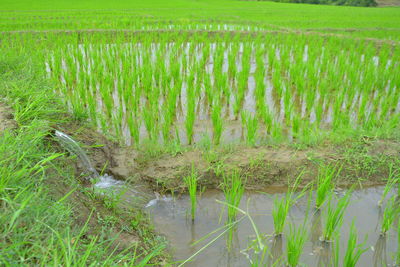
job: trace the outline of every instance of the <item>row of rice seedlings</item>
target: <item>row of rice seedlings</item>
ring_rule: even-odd
[[[103,128],[107,128],[106,120],[113,120],[114,130],[121,134],[127,126],[134,143],[138,142],[136,125],[144,125],[151,139],[158,141],[159,130],[165,140],[175,126],[180,107],[184,106],[185,127],[188,143],[192,143],[194,132],[193,126],[200,116],[196,116],[198,111],[208,109],[195,107],[195,102],[208,103],[214,126],[218,113],[222,120],[227,120],[222,111],[231,109],[236,120],[251,94],[256,104],[257,119],[247,120],[242,123],[244,130],[263,121],[267,132],[272,139],[279,138],[285,128],[289,128],[294,138],[309,138],[307,130],[314,123],[318,129],[331,122],[334,131],[359,125],[369,128],[379,124],[380,119],[389,118],[397,112],[400,95],[396,89],[399,79],[392,70],[399,64],[395,59],[389,59],[388,47],[381,48],[382,59],[376,57],[377,50],[362,43],[340,43],[332,37],[322,45],[320,38],[299,36],[293,45],[291,35],[279,35],[266,38],[257,38],[251,43],[246,40],[239,42],[225,35],[215,42],[201,36],[196,37],[193,42],[187,42],[186,36],[178,37],[172,44],[168,34],[153,41],[152,36],[139,42],[132,40],[127,44],[124,38],[117,39],[114,45],[93,45],[85,42],[77,46],[69,45],[53,53],[48,61],[51,78],[56,81],[61,81],[60,92],[67,97],[74,112],[80,114],[88,110],[92,121],[103,123]],[[264,104],[268,84],[265,80],[271,80],[273,106]],[[214,127],[216,144],[221,142],[222,127]],[[254,139],[251,133],[247,139],[253,145]],[[328,101],[332,95],[336,95],[335,101]],[[150,104],[143,106],[143,98]],[[157,119],[162,111],[163,119]],[[256,136],[262,137],[256,129]],[[184,84],[187,90],[181,90]],[[122,118],[125,122],[116,122]],[[212,70],[207,66],[212,63]]]

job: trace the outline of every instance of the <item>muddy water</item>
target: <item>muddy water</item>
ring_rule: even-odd
[[[210,191],[203,194],[199,200],[196,218],[194,223],[189,219],[190,205],[190,200],[188,196],[158,201],[147,208],[154,222],[157,231],[166,236],[170,243],[170,247],[175,259],[179,261],[187,259],[217,235],[217,234],[194,246],[190,246],[193,242],[205,236],[223,225],[225,216],[221,211],[222,207],[216,200],[224,200],[223,193],[216,191]],[[365,247],[369,249],[363,254],[357,266],[394,266],[394,259],[397,249],[397,233],[393,228],[384,239],[379,234],[382,211],[377,205],[383,190],[382,186],[357,191],[353,193],[350,204],[346,211],[343,225],[341,229],[340,254],[341,262],[345,252],[351,223],[354,222],[358,232],[360,242],[366,238]],[[194,260],[184,266],[246,266],[250,265],[249,261],[242,252],[255,237],[254,231],[247,218],[239,223],[233,237],[233,242],[230,252],[227,248],[227,242],[226,235],[220,238],[196,256]],[[248,210],[258,227],[260,232],[266,235],[268,245],[272,254],[276,258],[286,259],[286,244],[285,235],[281,240],[272,238],[273,228],[273,220],[271,214],[274,198],[283,195],[275,192],[265,193],[247,193],[242,200],[241,208],[245,209],[248,201]],[[306,224],[309,231],[309,236],[300,261],[307,266],[328,266],[331,249],[319,241],[324,220],[312,209]],[[302,225],[307,209],[307,198],[302,198],[291,210],[288,220],[298,225]],[[342,195],[344,191],[337,194]]]

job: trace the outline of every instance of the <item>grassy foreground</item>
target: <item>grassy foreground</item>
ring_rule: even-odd
[[[102,264],[109,265],[142,266],[149,262],[156,263],[163,259],[164,242],[156,238],[143,215],[139,212],[127,213],[111,205],[107,208],[105,200],[91,195],[91,191],[81,187],[73,177],[73,169],[66,165],[67,160],[66,155],[57,152],[49,136],[52,126],[63,122],[63,108],[44,80],[31,59],[2,50],[0,58],[0,91],[2,102],[6,101],[14,109],[14,117],[18,125],[17,129],[0,132],[0,205],[1,209],[0,220],[0,261],[3,266],[37,265],[46,266],[81,266]],[[129,237],[132,242],[125,244],[120,240],[120,236]]]

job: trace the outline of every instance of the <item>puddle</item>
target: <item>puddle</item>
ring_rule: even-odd
[[[217,203],[216,199],[223,201],[224,197],[222,193],[217,191],[206,191],[199,199],[196,217],[194,224],[190,218],[190,200],[188,196],[182,196],[172,200],[156,202],[146,209],[151,215],[157,231],[168,239],[175,260],[180,261],[187,259],[205,245],[212,237],[192,247],[191,244],[224,225],[225,214],[221,216],[221,204]],[[379,232],[382,213],[377,205],[383,190],[382,186],[355,191],[352,196],[350,204],[345,213],[344,222],[341,228],[340,254],[341,262],[345,253],[350,227],[353,220],[357,229],[360,243],[367,238],[365,247],[369,249],[361,257],[358,266],[385,266],[393,266],[397,248],[397,233],[392,228],[385,238],[381,238]],[[250,266],[249,261],[241,251],[247,248],[249,242],[256,238],[253,229],[249,221],[246,219],[241,221],[233,235],[233,241],[230,252],[227,250],[226,235],[220,238],[195,257],[194,261],[185,264],[185,266]],[[270,249],[269,262],[271,263],[279,257],[286,258],[286,240],[284,234],[281,240],[272,238],[273,228],[272,210],[274,197],[283,195],[278,188],[272,190],[268,193],[245,193],[241,203],[241,208],[246,210],[246,204],[249,200],[248,210],[262,234],[269,235],[267,243]],[[308,239],[303,251],[300,262],[308,266],[326,266],[332,252],[326,244],[319,242],[324,218],[317,213],[311,213],[307,224],[309,232]],[[307,210],[307,198],[301,198],[297,204],[291,209],[288,221],[294,222],[297,226],[302,224]]]

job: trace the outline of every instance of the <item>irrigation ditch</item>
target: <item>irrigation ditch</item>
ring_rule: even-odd
[[[380,231],[385,209],[379,204],[386,189],[387,178],[392,175],[388,166],[398,167],[400,144],[393,141],[374,140],[366,138],[357,143],[343,144],[339,146],[328,145],[317,148],[296,148],[288,146],[266,147],[232,147],[212,152],[193,147],[176,153],[160,152],[149,155],[145,148],[141,151],[123,147],[99,134],[92,129],[78,124],[69,124],[58,128],[71,134],[85,149],[97,170],[110,174],[122,181],[127,189],[121,191],[121,187],[116,191],[123,192],[119,205],[125,207],[134,205],[149,215],[155,227],[155,231],[166,237],[171,254],[177,266],[194,255],[193,261],[185,262],[185,266],[203,266],[207,264],[214,266],[244,266],[258,254],[254,252],[253,242],[257,239],[252,224],[241,217],[230,241],[227,234],[214,240],[216,230],[220,229],[220,233],[227,215],[223,212],[225,197],[221,185],[224,181],[222,172],[238,171],[241,177],[246,177],[245,190],[239,207],[250,215],[258,230],[264,234],[263,239],[271,251],[265,256],[264,263],[278,265],[284,261],[288,244],[288,232],[279,237],[274,235],[274,224],[271,213],[274,209],[275,199],[283,198],[301,172],[302,178],[297,190],[317,180],[320,165],[324,164],[341,165],[340,177],[336,180],[335,194],[339,199],[345,196],[348,189],[353,187],[353,192],[343,218],[343,225],[340,232],[342,238],[339,242],[340,260],[345,256],[348,239],[351,237],[352,223],[357,228],[359,240],[366,249],[358,263],[369,266],[372,260],[375,265],[390,264],[398,252],[396,248],[396,235],[394,230],[383,236]],[[309,239],[304,245],[301,262],[310,266],[326,266],[331,263],[335,256],[335,244],[321,241],[326,212],[310,207],[310,199],[303,195],[292,205],[287,219],[291,225],[303,225],[307,220]],[[190,198],[187,192],[188,188],[184,178],[195,170],[199,189],[195,220],[190,219]],[[74,160],[77,176],[85,177],[84,168],[78,161]],[[391,188],[384,197],[389,199],[397,194]],[[105,191],[119,188],[110,184],[103,187]],[[83,177],[81,181],[87,186],[87,182]],[[232,247],[228,247],[228,242],[232,242]]]

